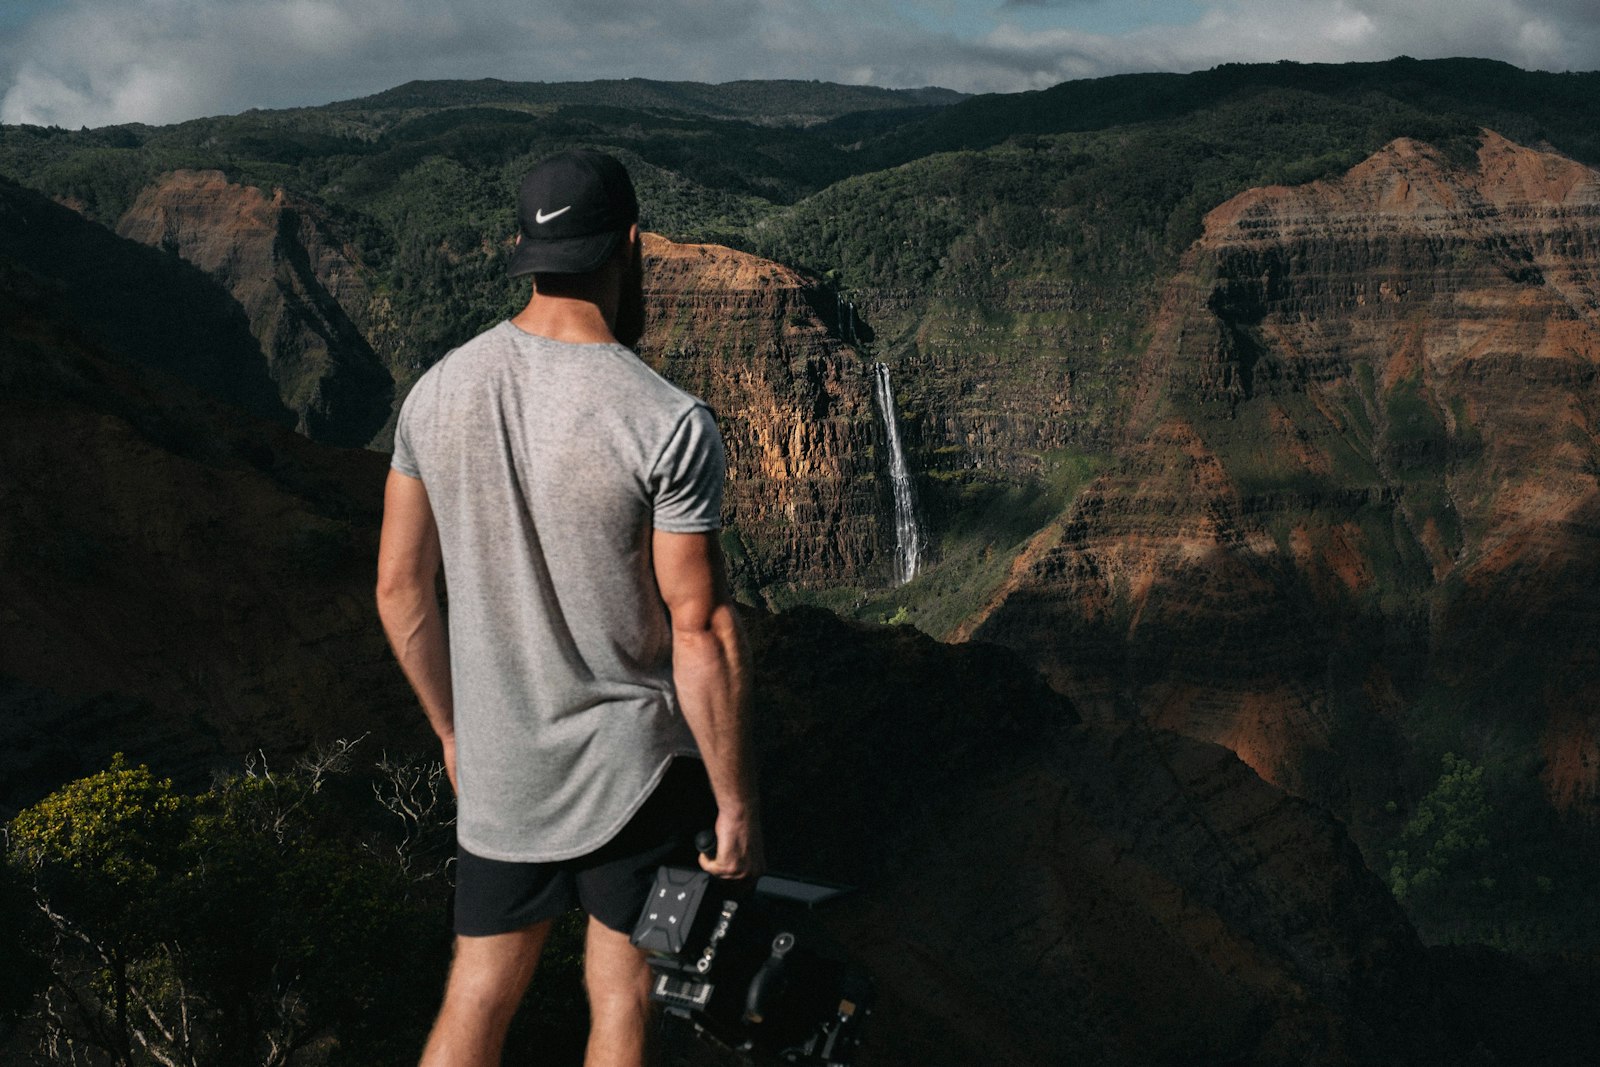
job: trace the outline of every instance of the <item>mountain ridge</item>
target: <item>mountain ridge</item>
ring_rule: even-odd
[[[863,112],[934,107],[963,100],[969,95],[933,86],[916,89],[891,89],[792,79],[762,80],[743,79],[717,83],[630,78],[572,82],[522,82],[488,78],[475,80],[414,80],[376,94],[323,105],[331,109],[349,110],[454,106],[487,103],[518,104],[597,103],[695,113],[721,118],[742,118],[769,125],[812,125]],[[775,107],[774,98],[783,98]]]

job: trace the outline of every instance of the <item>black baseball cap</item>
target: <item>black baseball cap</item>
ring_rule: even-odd
[[[611,155],[591,150],[577,150],[558,154],[539,163],[523,180],[520,188],[518,218],[521,237],[508,267],[511,277],[532,273],[585,273],[599,268],[612,254],[630,225],[638,221],[638,205],[632,182],[624,166]]]

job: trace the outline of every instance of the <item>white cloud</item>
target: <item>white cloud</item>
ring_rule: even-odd
[[[717,81],[745,78],[797,77],[898,86],[942,85],[968,91],[1010,91],[1047,86],[1062,80],[1130,71],[1202,69],[1226,61],[1336,61],[1475,54],[1546,70],[1600,68],[1600,5],[1590,0],[1211,0],[1201,16],[1185,25],[1150,24],[1124,33],[1096,35],[1072,28],[1080,3],[1024,4],[997,0],[694,0],[571,0],[34,0],[35,15],[0,41],[0,121],[78,126],[130,121],[167,122],[202,114],[323,102],[374,92],[416,78],[477,77],[554,81],[630,76]]]
[[[1403,54],[1418,58],[1473,56],[1495,58],[1533,69],[1593,69],[1600,65],[1600,8],[1570,7],[1557,16],[1533,13],[1533,4],[1500,0],[1219,0],[1189,27],[1151,26],[1116,36],[1083,34],[1067,28],[1033,32],[1006,21],[989,34],[986,41],[1001,53],[1028,58],[1062,78],[1130,71],[1189,71],[1231,61],[1269,61],[1336,62],[1386,59]]]

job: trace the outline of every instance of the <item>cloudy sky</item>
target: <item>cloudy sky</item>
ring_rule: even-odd
[[[1600,69],[1600,0],[0,0],[0,122],[95,126],[130,121],[160,123],[257,107],[316,104],[363,95],[418,78],[479,78],[551,81],[625,77],[722,81],[744,78],[808,78],[896,87],[939,85],[971,92],[1024,90],[1069,79],[1132,71],[1191,71],[1230,61],[1330,61],[1482,55],[1545,71]]]

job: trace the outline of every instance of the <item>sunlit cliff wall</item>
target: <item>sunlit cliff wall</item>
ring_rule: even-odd
[[[677,244],[646,234],[646,330],[640,356],[671,380],[707,400],[716,414],[725,440],[729,470],[723,516],[738,534],[735,565],[747,579],[761,585],[782,581],[817,587],[833,583],[886,582],[894,551],[894,532],[878,440],[883,432],[871,400],[871,367],[827,328],[812,301],[821,299],[802,276],[775,263],[719,246]]]

